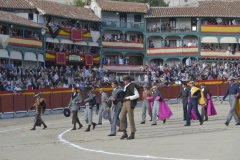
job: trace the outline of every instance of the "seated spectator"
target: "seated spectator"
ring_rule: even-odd
[[[149,47],[150,48],[154,48],[153,42],[151,41],[150,40]]]
[[[9,83],[5,89],[7,91],[13,91],[12,87],[11,87]]]
[[[143,39],[141,35],[140,36],[138,40],[139,43],[143,43]]]
[[[190,41],[187,46],[190,47],[192,46],[192,41]]]

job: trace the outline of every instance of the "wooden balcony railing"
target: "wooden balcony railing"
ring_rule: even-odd
[[[23,47],[36,48],[41,49],[43,44],[41,40],[34,39],[30,38],[26,38],[15,36],[10,36],[9,41],[9,43],[7,44],[14,46],[19,46]]]
[[[240,52],[238,51],[233,54],[231,53],[233,52],[228,52],[224,50],[201,50],[201,58],[222,58],[226,59],[231,58],[229,59],[234,58],[240,58]]]
[[[108,48],[123,49],[129,49],[142,50],[144,49],[144,45],[143,43],[135,42],[130,42],[114,41],[103,41],[102,44],[103,48]]]
[[[240,34],[240,25],[201,25],[201,32],[204,33],[221,33],[225,34],[223,33],[228,34]]]
[[[195,46],[191,47],[172,47],[156,48],[148,48],[147,51],[147,55],[150,56],[165,55],[172,55],[187,54],[198,54],[198,46]]]

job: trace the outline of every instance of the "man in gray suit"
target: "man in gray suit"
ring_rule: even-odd
[[[71,110],[73,114],[72,119],[72,124],[74,125],[72,129],[72,130],[76,130],[76,123],[80,124],[79,125],[79,128],[78,129],[82,128],[83,126],[80,122],[80,121],[78,117],[78,112],[80,103],[82,103],[82,98],[81,94],[77,92],[77,88],[75,87],[73,88],[72,89],[72,93],[68,107],[70,110],[71,108]]]
[[[101,88],[99,92],[100,92],[101,96],[101,105],[99,111],[99,116],[98,125],[102,125],[102,113],[105,109],[106,110],[107,107],[108,95],[105,93],[103,88]]]
[[[183,121],[187,120],[186,119],[187,109],[188,103],[188,99],[190,91],[190,88],[186,86],[188,85],[186,83],[182,83],[182,89],[180,93],[179,94],[176,99],[180,98],[182,96],[183,111]]]
[[[118,83],[117,81],[113,81],[112,84],[111,83],[113,89],[112,94],[110,98],[112,100],[111,113],[111,133],[107,136],[116,136],[116,133],[117,119],[120,106],[120,102],[121,102],[123,98],[123,93],[125,92],[121,92],[121,89],[118,89]],[[120,96],[120,92],[122,93]]]
[[[236,110],[236,105],[237,99],[236,95],[240,93],[239,87],[238,84],[234,83],[234,81],[233,77],[229,77],[228,79],[229,85],[225,94],[224,95],[222,101],[221,99],[221,104],[224,101],[228,94],[229,96],[230,110],[225,123],[223,123],[227,126],[228,126],[232,118],[233,117],[234,117],[236,124],[236,125],[240,125],[240,120],[237,115]]]
[[[91,125],[93,125],[93,128],[92,129],[94,130],[96,126],[96,122],[95,124],[92,120],[92,111],[95,104],[96,106],[96,95],[91,92],[92,91],[96,90],[95,89],[93,86],[88,92],[88,93],[85,100],[84,100],[86,108],[84,111],[84,116],[85,120],[88,125],[88,127],[85,131],[85,132],[89,132],[90,130]]]

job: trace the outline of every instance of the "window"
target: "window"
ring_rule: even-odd
[[[141,15],[134,15],[134,22],[141,22]]]
[[[176,47],[177,46],[176,41],[177,40],[169,40],[169,43],[170,47]]]
[[[176,18],[169,18],[169,23],[171,28],[176,28]]]
[[[127,22],[127,14],[125,13],[120,13],[120,17],[119,15],[120,19],[120,21],[123,22]]]
[[[29,20],[33,20],[33,13],[30,13],[28,14]]]

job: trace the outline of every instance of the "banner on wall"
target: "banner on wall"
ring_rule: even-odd
[[[91,31],[91,36],[94,43],[96,43],[99,37],[100,33],[99,31]]]
[[[82,41],[83,39],[82,34],[82,30],[75,29],[71,29],[71,40],[76,41]]]
[[[93,66],[93,56],[91,55],[85,55],[85,65],[89,66]]]
[[[66,57],[65,53],[61,52],[56,52],[56,64],[62,65],[66,65]]]
[[[4,50],[8,45],[10,37],[9,35],[0,34],[0,43],[2,46]]]
[[[52,26],[48,26],[50,33],[52,37],[52,38],[56,38],[58,36],[59,32],[59,30],[62,28],[60,26],[56,25]]]

